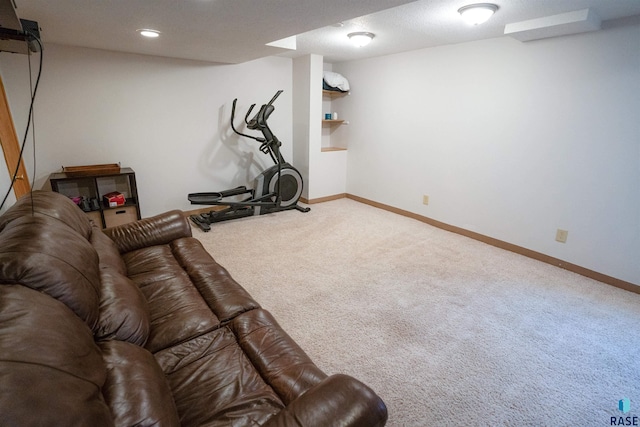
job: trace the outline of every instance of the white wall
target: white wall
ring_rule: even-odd
[[[293,128],[293,160],[302,176],[304,183],[303,188],[302,197],[309,200],[310,143],[311,137],[310,128],[311,116],[310,112],[311,104],[311,82],[309,77],[311,68],[311,54],[293,59],[293,112],[292,116]]]
[[[349,118],[348,192],[543,253],[627,281],[640,285],[640,70],[640,25],[627,25],[586,34],[522,43],[508,37],[421,50],[361,61],[334,64],[334,70],[349,78],[352,95],[343,99],[343,115]],[[557,228],[569,230],[567,244],[554,241]],[[429,206],[422,205],[422,195],[430,196]]]
[[[303,197],[310,200],[346,193],[346,151],[336,152],[322,152],[323,141],[322,116],[325,107],[322,98],[322,84],[323,56],[312,54],[296,58],[293,65],[295,100],[293,119],[295,144],[294,157],[302,167],[299,168],[305,182]]]
[[[311,64],[310,79],[312,87],[311,93],[310,124],[310,132],[312,136],[310,143],[310,159],[309,196],[310,200],[346,193],[346,163],[347,155],[346,151],[338,152],[322,152],[323,140],[322,120],[323,114],[322,77],[324,64],[322,55],[312,55]]]
[[[31,62],[32,78],[32,84],[35,86],[39,61],[39,55],[28,56],[2,52],[0,56],[0,75],[2,79],[9,106],[12,111],[12,119],[18,135],[19,144],[23,144],[24,134],[26,129],[30,100],[29,62]],[[4,205],[0,207],[0,214],[14,204],[16,199],[13,189],[10,189],[11,177],[15,171],[15,166],[8,171],[4,157],[0,161],[0,204],[7,193],[8,195]],[[25,162],[25,164],[33,164],[32,140],[28,138],[23,155],[30,163]],[[33,182],[33,168],[27,168],[29,183]]]
[[[553,256],[640,285],[640,127],[640,46],[640,25],[611,27],[599,32],[526,43],[503,38],[415,51],[391,56],[334,65],[334,70],[349,78],[353,95],[342,99],[341,114],[349,119],[347,192],[407,210]],[[217,190],[249,182],[268,161],[250,142],[232,135],[228,126],[231,100],[237,96],[242,114],[250,103],[265,103],[277,89],[284,89],[269,123],[283,142],[283,155],[292,159],[292,60],[273,57],[238,65],[219,65],[52,45],[45,46],[44,74],[36,106],[37,178],[34,187],[42,187],[48,174],[66,165],[120,162],[136,169],[143,217],[173,208],[192,209],[185,198],[188,192]],[[0,68],[18,132],[23,132],[28,108],[28,82],[26,56],[0,53]],[[566,245],[554,241],[556,228],[570,230]],[[33,167],[32,154],[28,148],[25,159],[30,175]],[[422,206],[422,194],[430,195],[430,206]]]
[[[291,159],[292,118],[292,59],[272,57],[237,65],[223,65],[45,44],[43,77],[36,102],[37,179],[33,188],[42,188],[49,174],[67,166],[121,162],[123,167],[132,167],[136,172],[142,215],[149,216],[171,209],[193,209],[203,207],[188,204],[187,193],[201,191],[215,191],[249,183],[271,160],[257,150],[257,142],[233,135],[229,125],[232,99],[239,98],[237,124],[241,123],[247,108],[253,103],[260,105],[267,102],[279,88],[285,91],[274,104],[276,108],[269,121],[270,127],[283,143],[282,151],[286,159]],[[19,134],[23,133],[28,107],[28,70],[25,56],[1,53],[0,67]],[[24,159],[31,175],[33,163],[29,153]]]
[[[10,174],[12,175],[14,171],[8,172],[6,167],[6,163],[3,158],[0,162],[0,204],[7,194],[7,192],[11,183]],[[12,189],[8,194],[7,198],[4,205],[0,207],[0,215],[10,207],[15,201],[15,195]]]

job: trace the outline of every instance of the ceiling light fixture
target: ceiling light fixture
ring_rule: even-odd
[[[151,29],[140,29],[136,31],[141,35],[148,38],[155,38],[159,37],[160,33],[159,31]]]
[[[375,36],[373,33],[367,32],[355,32],[353,33],[349,33],[347,36],[356,47],[363,47],[369,44]]]
[[[468,24],[473,25],[478,25],[485,22],[498,10],[498,6],[494,4],[486,3],[479,3],[477,4],[473,4],[461,7],[458,12],[461,16]]]

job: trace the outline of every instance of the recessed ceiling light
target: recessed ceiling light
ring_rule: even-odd
[[[145,37],[151,38],[155,38],[159,37],[160,33],[159,31],[151,29],[138,29],[137,32],[141,35]]]
[[[349,33],[347,36],[356,47],[363,47],[369,44],[375,36],[373,33],[367,32],[355,32],[353,33]]]
[[[461,7],[458,12],[461,16],[468,24],[473,25],[477,25],[485,22],[498,10],[498,6],[494,4],[486,3],[480,3],[478,4],[473,4]]]

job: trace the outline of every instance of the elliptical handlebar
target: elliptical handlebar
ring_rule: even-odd
[[[251,112],[255,106],[257,104],[253,103],[249,108],[246,114],[244,119],[245,123],[245,124],[249,125],[249,121],[248,118]],[[234,104],[235,102],[237,100],[234,100]]]
[[[239,132],[235,127],[234,124],[235,112],[237,100],[237,99],[238,98],[234,99],[232,104],[231,121],[231,127],[234,132],[239,135],[253,139],[264,144],[267,141],[263,138],[257,137]],[[245,123],[248,121],[246,120],[248,116],[256,104],[252,104],[248,111],[246,116],[245,117]]]
[[[258,130],[263,133],[263,137],[258,137],[239,132],[235,127],[234,123],[237,98],[233,100],[231,116],[231,128],[236,134],[253,139],[261,143],[260,151],[269,155],[276,164],[284,163],[285,162],[280,153],[279,147],[281,143],[278,139],[272,132],[267,124],[267,120],[276,107],[272,105],[284,90],[278,90],[268,103],[261,106],[260,110],[249,121],[248,118],[256,104],[252,104],[249,108],[245,116],[244,120],[248,128],[254,130]]]
[[[284,90],[278,90],[274,96],[272,98],[267,105],[272,105],[273,103],[279,96],[283,91]]]

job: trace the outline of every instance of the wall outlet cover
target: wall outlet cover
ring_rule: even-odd
[[[566,230],[558,229],[556,235],[556,241],[560,242],[561,243],[566,243],[568,235],[568,231]]]

